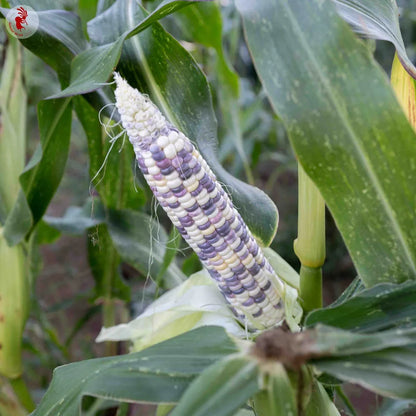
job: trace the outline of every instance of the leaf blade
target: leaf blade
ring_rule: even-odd
[[[217,416],[231,416],[254,394],[259,390],[258,377],[258,368],[255,362],[244,357],[235,357],[231,356],[214,364],[214,365],[206,369],[189,387],[172,413],[172,416],[209,416],[214,414]],[[217,382],[221,379],[221,383]]]
[[[235,353],[237,348],[222,328],[214,327],[204,327],[189,332],[140,352],[122,356],[94,359],[62,366],[55,370],[52,383],[33,416],[46,416],[60,414],[64,416],[72,416],[80,414],[80,405],[83,394],[123,401],[142,402],[155,402],[172,403],[177,402],[186,388],[195,376],[224,356]]]
[[[262,0],[256,7],[244,0],[236,2],[243,17],[247,39],[257,70],[272,104],[285,123],[292,143],[301,164],[320,190],[335,219],[359,273],[366,285],[392,280],[398,282],[416,278],[416,238],[410,231],[416,227],[416,220],[409,208],[415,205],[416,163],[415,135],[398,105],[385,76],[376,65],[366,49],[353,35],[345,23],[339,18],[330,2],[310,1],[306,7],[298,1],[271,3]],[[316,31],[316,21],[326,27],[326,31]],[[267,23],[265,30],[255,31],[260,23]],[[397,139],[393,145],[390,139],[393,134]]]
[[[347,299],[342,302],[312,312],[306,317],[305,324],[308,326],[313,326],[319,323],[353,331],[370,333],[372,332],[394,328],[401,328],[408,327],[415,324],[416,320],[416,306],[415,302],[416,294],[416,284],[411,281],[399,285],[389,284],[388,283],[377,285],[369,289],[358,292],[352,297]]]
[[[38,106],[38,113],[41,142],[31,159],[20,176],[21,189],[17,200],[5,223],[4,234],[10,245],[15,245],[21,241],[41,219],[62,178],[68,156],[71,127],[71,112],[70,99],[51,101],[43,101]]]
[[[399,12],[396,1],[380,0],[375,2],[370,0],[333,0],[337,8],[339,14],[360,33],[368,37],[390,41],[395,47],[402,63],[406,70],[412,77],[416,79],[416,68],[408,57],[400,30],[399,17]]]

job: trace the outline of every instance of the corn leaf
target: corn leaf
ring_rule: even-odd
[[[389,41],[394,45],[401,61],[407,72],[414,78],[416,78],[416,69],[407,55],[399,24],[399,12],[396,0],[334,0],[338,13],[359,33],[367,37]]]
[[[254,396],[254,406],[257,412],[261,415],[286,416],[289,414],[296,415],[298,407],[297,408],[296,392],[292,385],[288,375],[283,365],[277,362],[275,363],[270,363],[267,368],[268,374],[264,376],[263,389]]]
[[[334,5],[328,0],[313,0],[306,2],[298,0],[271,2],[264,0],[255,3],[245,0],[238,0],[237,5],[243,17],[247,41],[258,73],[272,105],[284,122],[299,160],[308,175],[319,188],[345,241],[361,279],[369,286],[385,281],[401,282],[416,278],[416,218],[414,214],[416,189],[416,136],[403,113],[385,76],[362,43],[337,15]],[[318,24],[326,30],[316,30]]]
[[[397,400],[387,399],[389,400],[384,400],[381,406],[378,410],[378,416],[402,416],[409,413],[406,413],[411,410],[415,411],[416,403],[412,400]]]
[[[100,118],[97,110],[90,105],[83,97],[74,97],[74,106],[78,117],[83,127],[87,137],[89,160],[89,172],[92,179],[90,185],[97,190],[105,206],[114,209],[132,209],[136,210],[145,204],[146,199],[145,190],[136,188],[134,177],[131,172],[135,169],[133,166],[134,154],[132,147],[127,144],[123,145],[124,141],[121,137],[117,142],[111,143],[111,137],[120,134],[120,128],[113,127],[110,121],[101,118],[106,125],[105,129],[109,134],[103,132],[103,128],[100,123]]]
[[[59,184],[63,174],[68,155],[71,130],[71,111],[70,98],[58,100],[41,102],[38,106],[38,115],[40,135],[40,143],[31,159],[20,176],[21,189],[14,205],[5,223],[4,234],[10,245],[14,245],[22,241],[25,237],[41,219]]]
[[[381,351],[369,353],[362,353],[349,357],[345,357],[322,359],[315,362],[315,366],[321,371],[325,372],[344,381],[357,384],[378,394],[389,397],[394,397],[408,399],[413,399],[416,386],[416,368],[414,364],[415,348],[392,348]]]
[[[127,210],[121,211],[109,210],[108,229],[113,242],[123,259],[134,266],[145,275],[157,277],[164,264],[164,256],[168,240],[168,236],[155,220],[146,214]],[[164,276],[164,280],[168,287],[172,288],[179,284],[185,279],[185,275],[181,272],[176,263],[172,262],[167,269]]]
[[[70,207],[62,218],[48,216],[44,217],[46,223],[62,232],[72,234],[81,234],[88,230],[90,244],[94,246],[104,257],[108,256],[106,245],[113,245],[123,260],[132,265],[144,275],[148,274],[156,278],[161,270],[165,268],[164,261],[169,237],[162,227],[147,214],[130,210],[115,210],[111,209],[105,212],[103,205],[97,201],[88,201],[84,207]],[[180,270],[175,262],[171,262],[164,273],[163,279],[168,287],[174,287],[185,280],[185,276]],[[97,276],[103,275],[105,271],[98,261],[94,261]],[[91,246],[90,251],[91,261],[97,255]],[[112,241],[107,241],[108,233]],[[123,286],[119,286],[120,291]]]
[[[95,17],[99,0],[79,0],[78,5],[78,13],[81,19],[83,28],[85,33],[86,33],[87,22]]]
[[[236,320],[235,316],[213,280],[207,271],[203,270],[192,275],[179,285],[163,294],[146,308],[139,316],[128,323],[124,323],[107,328],[102,328],[96,340],[97,342],[110,341],[133,341],[131,351],[139,351],[160,342],[199,327],[204,326],[214,325],[223,327],[230,336],[242,339],[246,338],[246,333]]]
[[[321,383],[314,381],[312,388],[312,393],[305,412],[305,416],[341,416],[335,405],[329,396],[327,392]]]
[[[122,401],[156,403],[176,403],[194,378],[207,368],[225,356],[237,352],[237,348],[222,328],[214,327],[203,327],[179,336],[137,353],[120,356],[96,359],[70,364],[56,369],[50,386],[33,416],[70,416],[81,415],[80,405],[83,396],[92,396]]]
[[[259,371],[256,361],[239,356],[231,356],[219,361],[207,369],[197,378],[193,382],[182,397],[180,402],[171,413],[171,416],[233,416],[238,409],[253,395],[260,389],[259,382]]]
[[[202,2],[181,10],[175,14],[176,21],[180,22],[180,27],[186,39],[192,42],[198,42],[206,47],[215,49],[214,71],[217,83],[216,88],[221,116],[225,130],[225,137],[232,142],[231,146],[233,151],[237,151],[239,157],[244,167],[247,179],[252,183],[253,179],[251,169],[245,152],[240,122],[240,105],[239,101],[240,95],[239,77],[230,64],[227,54],[223,47],[221,7],[215,2]]]
[[[318,325],[315,330],[315,353],[322,356],[311,361],[318,369],[342,380],[358,384],[381,395],[407,399],[412,399],[416,390],[416,364],[414,358],[416,351],[415,347],[416,341],[416,328],[390,330],[369,334],[358,334],[330,327]]]
[[[114,25],[114,9],[117,9],[117,3],[113,5],[88,23],[88,31],[91,38],[94,42],[99,45],[84,51],[75,57],[71,66],[71,78],[70,85],[65,89],[49,98],[58,98],[90,92],[99,88],[109,79],[117,64],[120,58],[124,41],[145,29],[158,20],[194,2],[187,0],[166,0],[161,3],[155,11],[143,18],[143,20],[132,29],[121,28],[121,35],[115,39],[108,41],[107,31],[100,28]]]
[[[416,326],[416,283],[410,281],[400,285],[392,284],[380,284],[366,290],[361,290],[352,297],[323,309],[316,310],[312,312],[306,317],[305,324],[308,326],[313,326],[319,323],[357,332],[364,332],[368,333],[393,328],[403,328],[412,326]]]
[[[399,102],[401,105],[410,123],[415,130],[416,128],[416,88],[415,81],[406,70],[400,61],[397,54],[395,54],[391,72],[391,83]]]
[[[88,235],[88,260],[95,282],[94,288],[95,298],[115,298],[122,299],[126,301],[130,301],[130,288],[127,283],[123,280],[120,274],[120,268],[121,258],[114,244],[105,224],[101,224],[92,229]]]

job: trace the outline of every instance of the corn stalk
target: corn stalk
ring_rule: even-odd
[[[0,81],[0,374],[8,378],[22,404],[30,411],[33,407],[33,403],[21,378],[23,372],[21,355],[23,331],[28,315],[30,296],[30,286],[27,268],[27,258],[23,244],[9,247],[3,235],[2,228],[6,218],[14,203],[20,187],[19,182],[19,176],[24,167],[25,157],[26,129],[26,117],[27,105],[26,94],[22,81],[22,54],[18,41],[12,38],[8,42],[5,50],[3,68]]]
[[[299,197],[298,202],[298,236],[294,243],[294,250],[301,263],[300,276],[300,299],[305,312],[322,307],[322,266],[325,260],[325,203],[317,187],[307,175],[302,166],[298,163],[298,168],[299,188],[298,193]]]

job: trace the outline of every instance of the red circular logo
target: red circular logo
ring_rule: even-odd
[[[11,9],[7,14],[5,23],[8,31],[11,35],[19,39],[25,39],[33,35],[37,30],[39,26],[39,18],[36,12],[29,6],[24,5],[20,5]]]

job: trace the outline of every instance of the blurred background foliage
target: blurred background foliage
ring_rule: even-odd
[[[241,21],[231,0],[222,0],[218,9],[209,4],[198,4],[200,15],[191,6],[163,19],[161,23],[195,58],[208,78],[214,100],[214,106],[219,128],[219,158],[224,167],[235,176],[264,190],[278,206],[280,219],[278,231],[271,247],[298,270],[299,264],[293,250],[293,242],[297,234],[297,164],[282,123],[274,114],[257,78],[243,35]],[[42,396],[51,379],[52,369],[65,363],[94,357],[109,353],[125,352],[127,347],[123,345],[112,346],[109,352],[106,346],[92,342],[103,324],[100,313],[105,297],[94,279],[99,257],[110,255],[100,251],[101,243],[109,236],[104,224],[90,227],[87,235],[61,235],[52,243],[41,246],[37,267],[39,272],[33,288],[31,313],[24,334],[24,350],[25,376],[36,400]],[[81,206],[99,190],[101,197],[106,194],[105,189],[114,178],[105,170],[98,172],[103,161],[98,159],[93,167],[89,163],[88,151],[91,142],[85,135],[81,120],[73,115],[70,154],[62,181],[47,211],[49,217],[63,217],[69,206]],[[126,322],[139,313],[166,287],[157,288],[155,273],[150,280],[145,270],[138,269],[133,262],[122,261],[117,257],[113,263],[120,278],[114,291],[118,300],[111,305],[113,323]],[[56,73],[29,51],[22,48],[23,55],[22,64],[24,85],[28,96],[27,123],[27,159],[32,155],[39,141],[36,108],[39,101],[61,90]],[[126,181],[129,192],[127,206],[151,215],[158,220],[166,235],[157,234],[154,238],[162,240],[177,257],[177,263],[186,276],[200,269],[198,260],[172,230],[160,208],[155,209],[152,198],[138,173],[136,183]],[[324,303],[328,304],[339,296],[343,290],[355,277],[355,271],[341,237],[328,212],[327,219],[327,260],[324,266]],[[400,0],[401,28],[410,59],[416,61],[416,3],[412,0]],[[79,13],[85,22],[94,16],[95,1],[81,0],[50,0],[50,6]],[[373,414],[381,405],[373,395],[351,386],[347,390],[362,415]],[[366,40],[377,60],[389,75],[395,49],[389,43]],[[118,140],[107,162],[109,166],[120,163],[120,167],[132,171],[132,154],[126,145],[119,154],[121,141]],[[3,27],[0,31],[0,67],[3,67],[8,38]],[[156,8],[160,1],[144,1],[143,6],[150,11]],[[189,23],[199,18],[201,25],[195,26]],[[103,145],[104,155],[109,147],[108,143]],[[113,195],[107,193],[107,206]],[[115,249],[111,255],[117,256]]]

